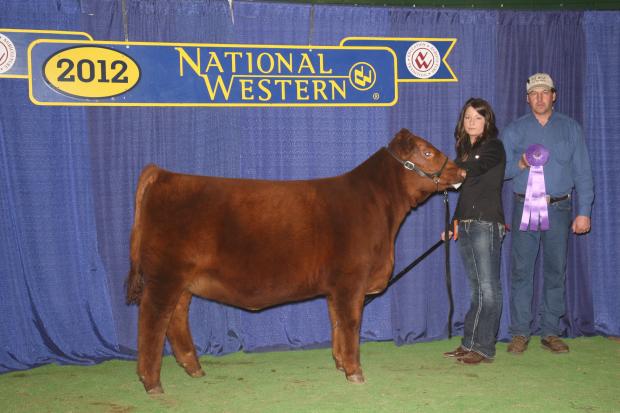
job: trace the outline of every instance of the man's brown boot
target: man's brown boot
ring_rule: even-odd
[[[520,355],[527,349],[529,340],[526,336],[514,336],[511,341],[507,348],[508,352],[516,355]]]

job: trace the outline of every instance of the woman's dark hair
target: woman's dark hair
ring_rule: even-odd
[[[458,122],[455,128],[454,134],[456,141],[455,147],[458,159],[466,159],[473,148],[478,146],[487,139],[496,139],[498,135],[498,130],[495,124],[495,115],[489,103],[483,99],[479,98],[470,98],[465,103],[460,113]],[[484,117],[485,123],[483,131],[481,135],[472,147],[469,136],[466,132],[464,126],[464,121],[465,113],[468,107],[471,107]]]

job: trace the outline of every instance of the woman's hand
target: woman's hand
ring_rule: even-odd
[[[441,232],[440,237],[442,241],[446,241],[445,236],[445,231],[443,232]],[[452,237],[453,233],[452,231],[449,231],[449,239],[453,238]]]
[[[455,242],[458,238],[458,220],[454,220],[453,223],[453,231],[448,231],[448,239],[453,239],[453,235],[454,237]],[[446,241],[445,236],[445,231],[441,232],[440,237],[442,241]]]

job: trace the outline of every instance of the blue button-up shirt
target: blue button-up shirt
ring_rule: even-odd
[[[526,115],[516,120],[504,129],[501,138],[503,142],[507,157],[505,179],[513,179],[513,192],[524,194],[526,190],[529,172],[528,168],[520,169],[518,165],[520,158],[531,144],[542,144],[550,151],[549,161],[544,166],[544,175],[547,194],[554,198],[571,193],[574,187],[577,194],[577,215],[590,216],[592,204],[594,198],[592,173],[588,152],[580,125],[574,119],[554,111],[545,126],[541,125],[532,113]]]

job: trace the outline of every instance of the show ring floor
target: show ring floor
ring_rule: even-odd
[[[506,353],[506,343],[499,343],[495,363],[467,367],[442,357],[442,353],[458,346],[460,338],[396,347],[393,342],[371,342],[362,344],[361,354],[366,383],[362,385],[349,384],[334,366],[329,348],[309,350],[257,353],[236,353],[220,357],[204,356],[200,359],[207,376],[195,380],[187,376],[170,355],[164,358],[162,369],[162,383],[166,394],[154,397],[146,394],[135,373],[136,361],[113,360],[90,366],[64,366],[52,365],[0,375],[0,412],[123,412],[283,412],[390,412],[620,412],[620,342],[618,338],[592,337],[566,340],[571,350],[569,354],[557,355],[541,349],[539,337],[533,337],[528,350],[520,357]]]

